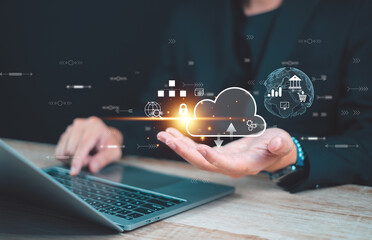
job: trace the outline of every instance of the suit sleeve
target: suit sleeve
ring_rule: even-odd
[[[371,4],[364,1],[355,16],[355,20],[350,31],[348,42],[345,51],[343,66],[341,70],[341,76],[345,77],[339,83],[344,85],[345,92],[339,102],[339,115],[335,118],[335,122],[340,130],[340,134],[332,136],[327,136],[326,141],[301,142],[303,149],[308,154],[309,166],[308,178],[291,186],[284,187],[291,192],[294,192],[321,187],[346,184],[356,184],[372,186],[372,90],[371,82],[372,72],[372,45],[370,25],[372,21],[372,13]],[[334,148],[335,144],[347,144],[348,148]],[[342,116],[341,110],[348,111],[347,116]],[[358,90],[348,90],[348,87],[358,88]]]

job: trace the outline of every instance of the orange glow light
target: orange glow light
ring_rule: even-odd
[[[186,117],[164,117],[160,118],[154,117],[155,118],[147,117],[100,117],[104,120],[108,120],[125,121],[171,121],[188,120],[192,118],[188,116],[184,116]],[[227,119],[224,117],[212,117],[214,118],[208,117],[198,117],[199,120],[219,120],[223,121]],[[241,120],[241,118],[235,117],[234,118],[234,120]],[[230,120],[233,119],[232,117],[227,118]]]

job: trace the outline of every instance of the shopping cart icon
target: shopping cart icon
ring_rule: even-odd
[[[303,93],[305,92],[302,91],[301,93],[298,93],[300,102],[306,102],[307,95]]]

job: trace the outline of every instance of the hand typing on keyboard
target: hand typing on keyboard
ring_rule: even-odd
[[[178,199],[171,196],[167,196],[145,190],[129,188],[131,187],[118,186],[98,181],[81,174],[74,177],[69,176],[67,171],[63,169],[53,169],[47,171],[47,173],[69,190],[74,193],[94,208],[103,213],[112,215],[129,220],[137,218],[161,210],[172,207],[177,204],[185,202],[185,200]]]
[[[116,128],[109,127],[100,119],[96,117],[92,117],[85,119],[75,119],[73,123],[67,127],[66,131],[61,135],[55,153],[57,159],[71,164],[70,175],[77,175],[83,166],[88,166],[91,172],[96,172],[106,165],[120,158],[122,153],[121,147],[113,148],[106,148],[101,146],[111,145],[122,146],[123,142],[123,136]]]

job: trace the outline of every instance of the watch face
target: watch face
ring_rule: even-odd
[[[303,166],[293,165],[291,165],[274,173],[273,173],[271,178],[273,182],[278,183],[276,184],[285,189],[286,189],[290,188],[295,185],[306,179],[308,177],[309,171],[307,158],[305,158]]]

